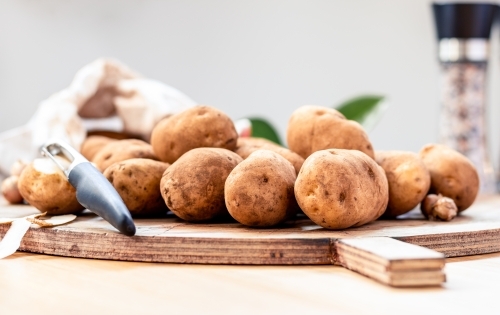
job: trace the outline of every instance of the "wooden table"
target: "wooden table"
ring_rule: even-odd
[[[413,289],[396,289],[385,286],[341,267],[331,266],[243,266],[189,265],[123,262],[69,258],[35,254],[18,253],[0,261],[0,314],[205,314],[410,314],[500,314],[499,294],[500,290],[500,254],[494,254],[448,259],[446,267],[447,283],[439,288]]]

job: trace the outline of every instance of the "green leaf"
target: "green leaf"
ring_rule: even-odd
[[[269,122],[264,119],[260,118],[247,118],[250,120],[252,127],[251,136],[254,137],[258,137],[267,139],[276,143],[280,145],[282,145],[282,143],[278,135],[278,134],[274,128]]]
[[[335,108],[340,111],[347,119],[357,121],[368,131],[372,130],[384,114],[388,107],[387,103],[383,101],[384,97],[383,96],[369,95],[365,95],[350,99]]]

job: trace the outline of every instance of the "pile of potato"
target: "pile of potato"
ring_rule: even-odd
[[[294,217],[300,210],[318,225],[330,229],[342,229],[363,225],[381,217],[394,218],[411,210],[420,204],[423,214],[430,219],[450,220],[473,203],[479,190],[478,174],[472,164],[462,155],[442,145],[426,145],[418,154],[400,151],[374,151],[367,134],[357,122],[348,120],[337,110],[318,106],[302,106],[291,115],[287,131],[289,150],[265,139],[253,138],[239,138],[232,120],[222,112],[210,106],[197,106],[163,119],[153,130],[150,143],[134,139],[117,140],[102,136],[89,136],[81,148],[81,153],[98,168],[117,190],[134,217],[160,215],[170,210],[181,219],[191,222],[204,222],[217,218],[231,217],[242,224],[255,227],[268,227],[277,225]],[[26,202],[50,214],[74,213],[83,210],[76,201],[75,191],[67,182],[62,172],[50,166],[50,159],[37,159],[2,183],[2,192],[7,200],[14,203]]]

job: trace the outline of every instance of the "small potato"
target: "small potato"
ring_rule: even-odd
[[[419,154],[423,162],[426,166],[430,173],[431,179],[430,193],[438,195],[440,194],[446,197],[453,199],[457,207],[459,212],[463,211],[472,205],[479,191],[479,177],[476,169],[472,163],[463,155],[456,151],[446,146],[438,144],[428,144],[422,148]]]
[[[289,148],[305,159],[313,153],[317,151],[331,148],[357,150],[363,152],[374,159],[374,151],[367,134],[359,123],[346,119],[341,113],[334,109],[320,106],[308,105],[295,110],[290,118],[287,130],[287,140]]]
[[[238,138],[237,145],[235,152],[239,155],[245,160],[249,155],[258,150],[261,149],[269,150],[277,153],[289,161],[293,166],[297,175],[304,161],[304,159],[294,152],[270,141],[266,139],[260,138],[254,138],[248,137],[246,138]]]
[[[329,149],[315,152],[306,159],[298,176],[295,185],[295,196],[300,207],[307,216],[318,225],[330,229],[342,229],[359,226],[375,220],[383,214],[388,204],[388,183],[383,169],[378,165],[368,155],[356,150]]]
[[[20,175],[24,169],[24,168],[30,163],[26,161],[21,159],[19,160],[17,160],[12,166],[10,171],[10,175],[15,176],[20,176]]]
[[[14,175],[12,175],[4,180],[1,185],[1,190],[2,194],[7,201],[12,204],[20,204],[23,202],[23,198],[20,193],[18,187],[18,181],[19,177]]]
[[[194,222],[208,220],[228,213],[227,212],[224,201],[224,185],[227,177],[237,164],[241,162],[242,158],[235,153],[226,149],[216,148],[198,148],[189,151],[183,155],[164,172],[160,185],[162,196],[170,210],[179,217],[187,221]]]
[[[91,161],[94,157],[103,147],[112,142],[114,142],[118,140],[107,137],[94,135],[96,136],[91,136],[86,138],[84,142],[82,144],[80,149],[80,153],[87,159]]]
[[[94,157],[92,161],[101,172],[102,172],[112,164],[134,158],[143,158],[147,159],[158,160],[157,156],[154,153],[151,145],[141,140],[133,139],[127,139],[125,140],[114,141],[104,146]]]
[[[85,208],[76,200],[76,190],[68,181],[63,173],[53,161],[47,158],[40,159],[36,159],[24,169],[19,178],[18,185],[19,191],[22,196],[28,203],[42,212],[46,212],[51,215],[59,215],[81,212]],[[64,166],[68,167],[70,163],[66,160],[61,158],[57,161]]]
[[[213,147],[231,150],[235,150],[238,136],[234,125],[232,121],[227,115],[215,108],[208,106],[196,106],[174,115],[168,117],[159,122],[152,131],[151,142],[155,153],[162,161],[170,163],[174,162],[185,153],[194,148],[207,147]]]
[[[157,215],[167,213],[168,209],[160,193],[160,183],[163,173],[169,166],[169,164],[148,159],[131,159],[115,163],[108,167],[104,172],[104,176],[107,178],[117,191],[132,215],[137,216]]]
[[[389,202],[386,210],[383,216],[394,217],[406,213],[414,208],[425,198],[430,187],[430,175],[425,165],[416,153],[411,152],[399,151],[377,151],[375,155],[377,163],[384,169],[389,185]]]
[[[269,227],[281,223],[296,213],[298,209],[294,194],[294,183],[296,179],[296,174],[292,164],[279,154],[269,150],[257,150],[232,170],[225,183],[225,198],[226,206],[231,216],[240,223],[248,226],[259,227]]]

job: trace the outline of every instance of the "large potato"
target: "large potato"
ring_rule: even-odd
[[[94,158],[94,157],[103,147],[112,142],[114,142],[118,140],[114,139],[104,136],[94,135],[95,136],[90,136],[85,139],[80,148],[80,152],[84,157],[90,161]]]
[[[241,162],[242,158],[235,153],[225,149],[217,148],[197,148],[188,152],[183,155],[164,172],[160,185],[162,196],[170,210],[176,215],[184,220],[193,222],[208,220],[227,213],[224,201],[224,185],[227,177],[237,164]]]
[[[479,177],[476,169],[472,163],[463,155],[456,151],[446,146],[437,144],[428,144],[422,148],[419,154],[423,162],[426,166],[430,173],[431,179],[430,193],[435,194],[440,194],[446,197],[453,199],[457,207],[459,212],[463,211],[472,205],[479,191]]]
[[[406,213],[416,207],[425,197],[429,190],[431,181],[429,172],[424,164],[417,154],[412,152],[398,151],[377,151],[375,155],[377,163],[384,169],[389,185],[389,202],[384,216],[393,217]]]
[[[36,159],[30,164],[24,168],[19,178],[18,185],[19,191],[23,198],[31,205],[43,212],[46,212],[51,215],[59,215],[63,214],[76,213],[85,209],[76,199],[76,190],[68,181],[64,174],[53,161],[47,158],[40,159]],[[64,159],[56,157],[61,164],[66,167],[69,166],[69,162]]]
[[[292,151],[270,141],[262,138],[257,138],[247,137],[245,138],[238,138],[237,145],[235,152],[239,155],[245,160],[249,155],[258,150],[261,149],[269,150],[277,153],[289,161],[293,166],[297,175],[304,161],[304,160],[301,156]]]
[[[245,225],[259,227],[267,227],[276,225],[284,221],[296,213],[298,209],[294,194],[294,185],[296,178],[295,170],[290,162],[277,153],[269,150],[257,150],[232,170],[225,183],[225,198],[226,206],[231,216],[239,222]]]
[[[194,148],[207,147],[213,147],[231,150],[235,149],[238,136],[232,121],[227,115],[215,108],[208,106],[197,106],[168,117],[159,122],[152,131],[151,141],[155,154],[164,162],[172,163],[185,153]]]
[[[314,153],[306,159],[298,175],[295,185],[295,196],[300,207],[307,216],[318,225],[330,229],[343,229],[363,225],[376,219],[382,215],[386,209],[388,202],[388,183],[383,169],[378,165],[367,155],[357,150],[329,149],[319,151]]]
[[[113,141],[104,146],[94,157],[92,161],[101,172],[102,172],[112,164],[134,158],[143,158],[155,160],[159,159],[154,153],[151,145],[141,140],[133,139],[127,139],[125,140]]]
[[[104,175],[111,183],[120,195],[130,212],[134,216],[159,215],[167,212],[168,210],[162,197],[160,191],[160,182],[164,171],[168,168],[169,164],[148,159],[130,159],[124,161],[115,163],[110,166],[104,171]]]
[[[374,159],[374,153],[372,145],[366,133],[359,123],[346,119],[341,113],[334,109],[319,106],[307,105],[295,110],[290,118],[287,130],[287,140],[289,148],[304,158],[319,150],[334,148],[356,150],[363,152]]]

